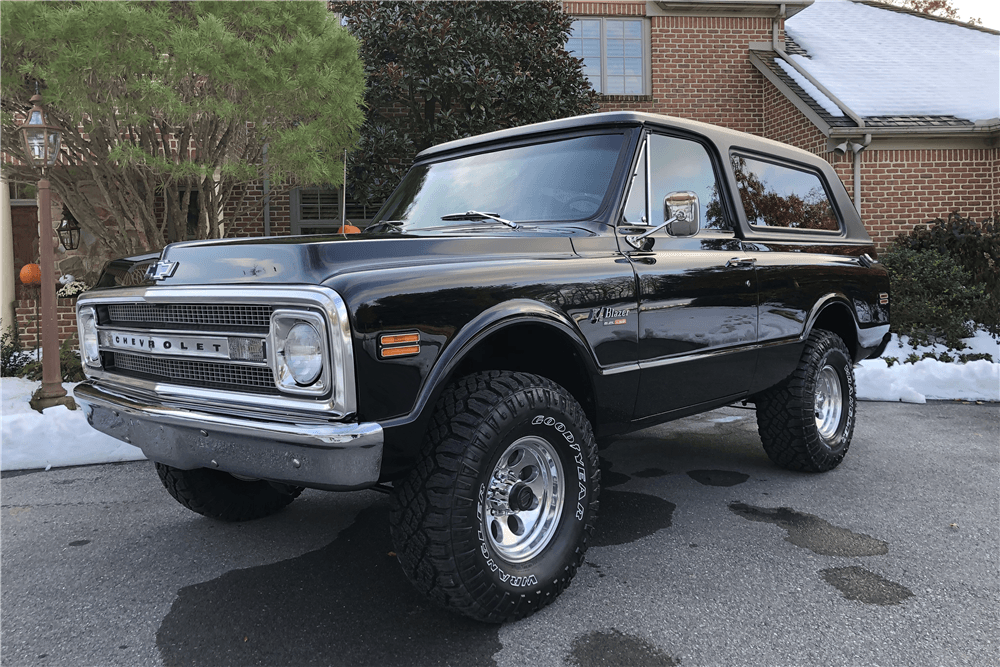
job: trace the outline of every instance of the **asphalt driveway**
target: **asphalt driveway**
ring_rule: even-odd
[[[1000,406],[941,403],[922,405],[862,403],[852,451],[837,470],[819,476],[780,471],[762,454],[751,411],[729,408],[647,430],[617,441],[606,450],[599,531],[575,582],[554,604],[529,619],[502,626],[481,625],[436,609],[413,591],[395,563],[387,527],[387,498],[375,492],[336,494],[309,491],[276,517],[246,524],[221,524],[193,514],[171,500],[147,462],[3,474],[0,558],[0,661],[5,665],[677,665],[1000,665]]]

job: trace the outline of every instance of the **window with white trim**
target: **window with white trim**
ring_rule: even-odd
[[[291,192],[291,218],[292,234],[318,234],[335,232],[339,229],[341,222],[339,189],[322,187],[311,187],[309,188],[297,188]]]
[[[645,19],[589,18],[574,19],[566,47],[568,52],[584,61],[583,71],[597,92],[607,95],[641,95],[650,94],[650,69],[649,28]]]

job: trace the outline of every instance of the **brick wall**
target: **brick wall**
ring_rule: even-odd
[[[878,245],[884,247],[897,235],[936,217],[946,218],[950,212],[957,209],[978,221],[992,215],[998,205],[998,148],[983,149],[917,150],[865,150],[861,154],[862,216],[871,235]]]
[[[238,213],[233,206],[227,205],[224,209],[223,214],[226,220],[226,237],[252,237],[264,235],[264,219],[262,206],[263,194],[263,182],[256,182],[245,187],[248,201]],[[290,198],[287,190],[273,190],[273,183],[270,192],[270,224],[272,236],[290,235],[291,231],[290,212]],[[235,188],[230,201],[235,203],[241,199],[244,193],[243,186]]]
[[[15,315],[18,325],[18,334],[23,349],[27,350],[42,346],[39,334],[41,305],[33,296],[24,295],[17,303]],[[76,299],[72,298],[65,299],[57,298],[57,319],[60,344],[66,340],[75,337],[77,332],[75,311]],[[39,319],[36,321],[36,302],[38,307]]]
[[[822,132],[783,94],[772,84],[766,81],[763,90],[763,106],[766,111],[764,119],[762,137],[786,143],[818,155],[826,154],[826,139]]]
[[[600,103],[601,111],[630,110],[674,115],[760,135],[764,132],[764,109],[763,92],[766,81],[748,60],[748,47],[751,42],[771,41],[771,19],[756,17],[696,17],[652,16],[650,20],[652,87],[650,96],[605,96]],[[570,14],[641,15],[637,8],[644,10],[643,3],[568,3],[563,6]]]

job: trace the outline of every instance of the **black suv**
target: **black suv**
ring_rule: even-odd
[[[435,600],[477,619],[497,622],[525,616],[552,601],[580,567],[599,511],[598,444],[624,433],[740,401],[755,403],[762,445],[777,466],[818,473],[836,467],[848,450],[857,417],[853,363],[879,354],[889,336],[888,280],[849,196],[830,165],[812,154],[750,135],[676,118],[618,111],[549,122],[448,143],[424,151],[365,233],[354,235],[217,240],[171,244],[157,258],[113,261],[97,288],[78,301],[78,322],[88,380],[75,390],[94,428],[142,448],[172,496],[191,510],[221,520],[246,520],[270,514],[290,503],[304,487],[337,490],[379,487],[392,492],[391,531],[401,565],[415,586]]]

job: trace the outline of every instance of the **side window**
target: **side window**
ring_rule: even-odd
[[[743,205],[749,224],[760,227],[773,227],[830,231],[839,231],[840,225],[823,184],[817,173],[739,155],[732,155],[731,160]]]
[[[642,147],[632,181],[623,215],[622,223],[628,225],[646,225],[648,221],[646,210],[647,197],[646,192],[646,147],[645,142]]]
[[[651,135],[649,142],[650,182],[650,224],[656,226],[661,225],[680,211],[688,211],[686,224],[669,226],[667,231],[675,235],[692,235],[701,228],[718,229],[727,229],[731,227],[723,211],[720,201],[720,191],[711,159],[705,147],[700,143],[690,140],[660,135]],[[693,221],[690,212],[698,211]]]

